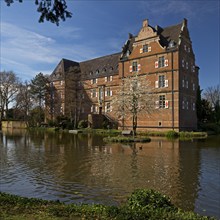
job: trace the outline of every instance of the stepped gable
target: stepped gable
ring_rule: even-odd
[[[83,76],[91,76],[96,75],[96,77],[102,77],[109,74],[117,74],[118,72],[118,66],[119,58],[121,53],[117,53],[113,54],[97,58],[90,60],[84,61],[79,63],[82,75]]]

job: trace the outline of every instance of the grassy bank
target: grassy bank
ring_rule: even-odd
[[[147,190],[137,190],[131,194],[126,203],[118,207],[116,206],[92,205],[83,204],[79,205],[75,204],[65,204],[58,201],[45,201],[45,200],[21,197],[4,193],[0,193],[0,218],[5,220],[12,219],[17,220],[36,219],[48,220],[55,219],[63,220],[72,219],[102,219],[128,220],[163,219],[194,219],[196,220],[215,219],[210,217],[201,216],[192,212],[186,212],[174,206],[171,202],[169,198],[153,190]]]
[[[106,142],[116,142],[125,143],[140,142],[144,143],[149,142],[152,140],[148,137],[134,137],[134,139],[131,135],[131,137],[120,136],[116,136],[114,137],[105,137],[103,140]]]

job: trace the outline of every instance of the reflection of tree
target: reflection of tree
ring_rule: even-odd
[[[161,138],[154,139],[149,143],[137,143],[133,146],[118,144],[104,144],[99,136],[74,135],[67,133],[43,132],[29,131],[26,136],[18,135],[15,137],[11,134],[7,135],[8,144],[14,142],[16,146],[6,150],[10,155],[10,160],[13,160],[13,164],[18,164],[32,175],[32,182],[42,186],[50,188],[50,193],[55,195],[58,191],[60,195],[70,198],[75,197],[82,201],[89,195],[92,200],[98,199],[108,203],[108,194],[113,199],[120,200],[130,193],[136,188],[153,188],[162,192],[170,196],[173,202],[182,207],[187,209],[193,207],[197,194],[199,182],[198,177],[200,166],[200,158],[199,154],[200,150],[197,146],[196,142],[181,142],[178,140],[171,141]],[[4,162],[4,166],[8,166],[7,159]],[[75,195],[76,190],[81,196]],[[49,191],[44,191],[40,193],[47,193]]]

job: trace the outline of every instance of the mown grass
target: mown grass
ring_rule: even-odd
[[[133,192],[125,204],[118,206],[91,205],[85,204],[66,204],[56,201],[47,201],[39,199],[27,198],[0,192],[0,219],[5,220],[24,220],[28,219],[49,220],[58,220],[76,219],[74,220],[83,219],[123,220],[167,219],[187,219],[196,220],[215,219],[212,217],[201,216],[193,212],[186,212],[174,206],[169,198],[153,190],[140,189]]]

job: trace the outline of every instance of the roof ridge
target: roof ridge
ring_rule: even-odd
[[[122,53],[120,52],[116,52],[118,53],[114,53],[112,54],[106,55],[99,57],[98,57],[91,59],[79,62],[80,63],[82,63],[92,61],[99,59],[108,57],[118,55]]]

